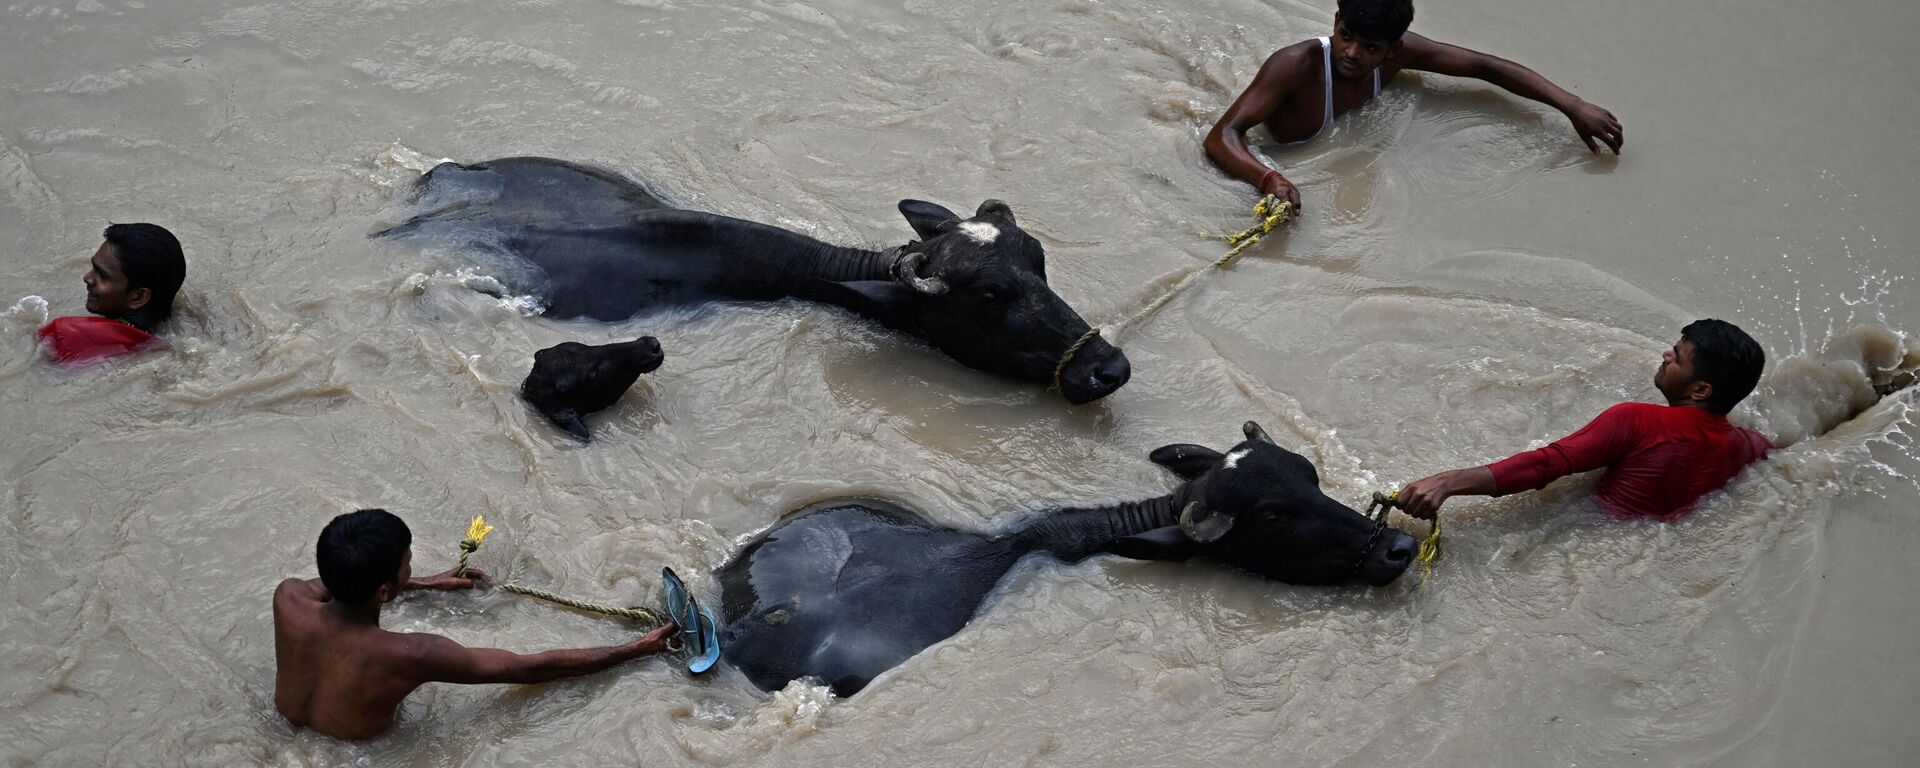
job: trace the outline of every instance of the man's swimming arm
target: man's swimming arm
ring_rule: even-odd
[[[530,654],[521,654],[495,648],[470,648],[442,636],[418,633],[405,635],[406,651],[423,682],[444,682],[466,684],[510,683],[529,684],[594,673],[626,661],[666,650],[668,639],[679,630],[674,624],[668,624],[626,644],[597,648],[556,650]]]
[[[1304,43],[1278,50],[1266,60],[1252,82],[1226,111],[1205,138],[1204,147],[1209,157],[1227,173],[1252,185],[1263,194],[1273,194],[1290,203],[1296,212],[1301,208],[1298,190],[1278,170],[1270,168],[1255,157],[1247,145],[1244,132],[1265,121],[1286,99],[1302,80]]]
[[[477,587],[481,582],[490,582],[491,578],[485,572],[475,568],[467,568],[464,575],[456,576],[452,570],[423,578],[411,578],[401,587],[401,591],[431,590],[436,591],[450,591]],[[311,598],[317,600],[331,598],[321,578],[306,579],[290,578],[283,581],[277,590],[284,590],[296,585],[307,590]]]
[[[1481,80],[1500,87],[1516,95],[1552,106],[1567,116],[1583,142],[1594,152],[1599,152],[1599,144],[1603,143],[1618,155],[1624,142],[1621,122],[1605,109],[1591,103],[1556,85],[1535,71],[1514,62],[1454,45],[1438,42],[1409,31],[1402,37],[1399,55],[1400,68]]]

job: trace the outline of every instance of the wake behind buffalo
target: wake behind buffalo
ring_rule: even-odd
[[[773,301],[791,298],[833,305],[922,339],[968,367],[1033,382],[1057,382],[1062,395],[1074,405],[1105,397],[1127,383],[1131,369],[1123,352],[1096,336],[1060,367],[1070,347],[1090,330],[1088,323],[1047,285],[1043,246],[1019,227],[1008,204],[989,199],[966,219],[935,203],[902,199],[898,208],[918,238],[898,247],[872,250],[830,244],[781,228],[710,213],[673,208],[640,185],[612,173],[558,160],[523,156],[468,165],[445,162],[420,177],[412,218],[380,235],[392,238],[423,238],[506,257],[506,274],[496,275],[513,290],[538,296],[550,317],[619,321],[667,308],[716,301]]]

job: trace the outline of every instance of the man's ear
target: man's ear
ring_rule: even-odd
[[[1700,379],[1696,379],[1687,385],[1685,393],[1688,400],[1698,402],[1705,402],[1711,399],[1714,390],[1710,382]]]
[[[128,299],[127,304],[127,308],[133,311],[137,311],[143,308],[152,298],[152,291],[146,287],[138,287],[130,290],[127,295]]]
[[[1187,537],[1178,526],[1169,526],[1122,538],[1106,544],[1104,551],[1132,559],[1146,560],[1183,561],[1202,554],[1202,546]]]
[[[898,204],[898,208],[906,220],[923,241],[932,239],[950,229],[959,222],[959,217],[951,211],[939,205],[929,202],[904,198]]]
[[[391,582],[377,586],[374,596],[377,605],[384,605],[397,597],[401,587],[397,582]]]
[[[1221,453],[1197,444],[1171,444],[1155,450],[1148,457],[1154,462],[1172,471],[1186,480],[1192,480],[1200,476],[1213,467],[1224,457]]]

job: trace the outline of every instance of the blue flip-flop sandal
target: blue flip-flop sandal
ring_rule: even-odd
[[[717,620],[709,609],[701,605],[690,595],[681,579],[669,568],[663,568],[662,573],[665,606],[672,620],[680,627],[689,657],[688,668],[691,673],[697,674],[707,671],[716,663],[720,655],[720,646],[717,634]]]

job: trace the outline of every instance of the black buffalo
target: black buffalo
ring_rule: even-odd
[[[964,628],[1002,578],[1021,558],[1040,552],[1070,563],[1103,552],[1139,559],[1176,560],[1203,557],[1293,584],[1390,583],[1406,570],[1414,554],[1415,540],[1323,495],[1311,462],[1272,443],[1251,421],[1244,428],[1248,438],[1224,454],[1194,444],[1171,445],[1150,456],[1185,480],[1172,494],[1141,501],[1050,511],[997,536],[940,527],[907,508],[877,500],[841,500],[811,505],[757,536],[716,573],[721,589],[723,657],[763,690],[774,690],[802,677],[821,681],[843,697],[859,691],[876,676]]]
[[[1018,226],[1007,204],[989,199],[968,219],[933,203],[903,199],[898,207],[919,238],[900,247],[872,250],[831,245],[785,229],[709,213],[673,208],[634,182],[605,171],[545,158],[509,158],[472,165],[442,163],[420,178],[417,216],[382,234],[430,237],[507,256],[498,275],[513,288],[542,298],[547,316],[617,321],[663,307],[729,299],[767,301],[792,297],[840,306],[926,340],[964,365],[1033,382],[1050,382],[1065,352],[1090,326],[1047,285],[1042,245]],[[1129,380],[1130,365],[1121,351],[1096,337],[1078,351],[1058,377],[1062,393],[1073,404],[1108,396]]]
[[[641,375],[657,369],[663,360],[663,351],[654,337],[642,337],[633,341],[594,346],[568,341],[536,352],[533,365],[521,388],[522,398],[556,425],[579,440],[588,441],[591,435],[582,417],[613,405]]]

